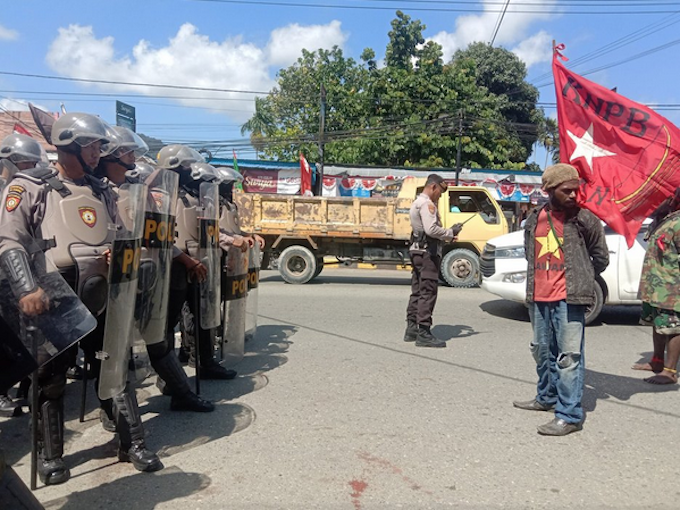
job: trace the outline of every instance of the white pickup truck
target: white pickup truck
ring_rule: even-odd
[[[606,241],[609,249],[610,263],[606,270],[597,278],[596,303],[586,311],[586,324],[593,322],[599,315],[604,305],[640,305],[637,295],[642,266],[647,244],[644,238],[650,220],[647,220],[640,231],[632,248],[628,249],[625,238],[605,226]],[[524,252],[524,230],[489,239],[481,256],[482,288],[505,299],[518,302],[525,302],[526,291],[527,262]]]

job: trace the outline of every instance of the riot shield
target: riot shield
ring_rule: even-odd
[[[222,297],[224,301],[224,312],[223,331],[221,347],[222,357],[226,365],[232,365],[237,363],[244,357],[245,328],[246,320],[246,300],[248,285],[248,253],[232,246],[226,253],[223,271]]]
[[[75,344],[96,328],[97,321],[60,274],[46,269],[44,257],[40,256],[41,260],[32,262],[31,270],[36,283],[44,294],[43,300],[48,306],[44,312],[33,317],[33,323],[37,329],[36,334],[38,338],[38,358],[28,363],[34,367],[43,365]],[[6,334],[8,343],[12,338],[20,338],[25,349],[17,348],[14,356],[17,363],[29,352],[33,358],[32,345],[28,344],[24,328],[25,320],[18,307],[18,303],[4,274],[0,270],[0,314],[14,335]]]
[[[141,336],[148,346],[164,341],[167,317],[171,266],[173,249],[178,187],[178,173],[166,170],[156,170],[146,181],[149,191],[145,211],[142,259],[139,274],[139,286],[136,307],[136,324]]]
[[[256,242],[253,247],[249,250],[248,255],[249,259],[248,266],[248,270],[246,308],[245,336],[246,340],[254,338],[257,328],[259,282],[259,278],[261,259],[261,251],[258,243]]]
[[[220,322],[220,270],[221,250],[219,246],[219,203],[218,184],[205,182],[200,184],[199,227],[199,259],[207,268],[207,277],[199,286],[200,299],[199,312],[200,319],[198,323],[202,329],[209,329],[219,326]]]
[[[109,268],[109,280],[105,330],[102,350],[98,355],[102,362],[99,383],[99,397],[104,401],[122,392],[126,384],[136,297],[138,285],[138,274],[141,257],[141,250],[147,189],[144,184],[127,184],[121,187],[121,192],[126,192],[128,201],[124,207],[117,207],[117,217],[115,223],[116,235],[111,248],[111,256]]]

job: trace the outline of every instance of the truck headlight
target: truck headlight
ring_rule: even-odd
[[[514,246],[516,247],[500,248],[496,248],[495,255],[496,258],[525,258],[525,251],[523,246]]]
[[[526,279],[527,274],[526,271],[521,272],[509,273],[504,276],[502,281],[506,283],[523,283]]]

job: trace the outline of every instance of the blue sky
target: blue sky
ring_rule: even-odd
[[[426,24],[425,37],[443,44],[446,56],[474,40],[489,41],[505,0],[466,1],[314,0],[270,0],[275,3],[394,8],[390,10],[352,9],[286,5],[257,5],[258,0],[247,3],[183,0],[149,0],[102,2],[21,0],[0,11],[0,72],[14,73],[250,91],[267,91],[273,86],[277,69],[291,65],[302,50],[341,45],[346,55],[358,58],[364,48],[371,47],[382,58],[396,7]],[[550,83],[550,40],[566,44],[567,66],[619,39],[637,33],[646,37],[573,68],[579,74],[613,63],[623,63],[587,76],[591,79],[645,104],[679,104],[680,96],[676,91],[679,71],[676,63],[679,44],[628,62],[632,56],[676,41],[680,20],[680,0],[565,0],[559,1],[511,0],[494,44],[514,51],[529,65],[529,81],[541,86],[541,102],[554,103],[554,91]],[[253,94],[177,90],[52,80],[0,74],[0,107],[20,110],[27,99],[56,112],[63,101],[68,111],[88,111],[115,122],[115,98],[136,106],[138,131],[168,141],[241,140],[239,128],[253,109]],[[678,124],[680,112],[666,109],[660,112]],[[417,9],[471,9],[479,12],[423,11]],[[239,150],[241,157],[253,157],[251,151]],[[591,14],[576,15],[572,12],[589,10]],[[111,96],[76,95],[72,94],[111,94]],[[649,15],[640,11],[666,11]],[[518,11],[541,10],[532,14]]]

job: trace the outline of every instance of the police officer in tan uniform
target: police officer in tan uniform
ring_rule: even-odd
[[[111,141],[105,147],[96,173],[107,180],[116,195],[119,187],[126,183],[143,182],[153,170],[148,171],[143,164],[137,165],[136,158],[142,157],[148,150],[148,146],[138,135],[127,128],[117,126],[111,128]],[[172,397],[170,409],[176,411],[211,412],[215,409],[213,404],[197,396],[190,388],[187,377],[174,351],[174,338],[170,343],[166,334],[165,341],[151,344],[146,346],[151,364],[162,382],[159,387],[163,393]],[[199,262],[174,246],[172,258],[189,270]],[[153,196],[147,199],[149,203],[153,203]],[[102,421],[108,431],[106,422],[102,416]]]
[[[187,146],[179,144],[172,144],[162,148],[158,155],[158,166],[163,169],[172,170],[179,174],[179,193],[176,230],[176,246],[187,254],[192,256],[189,246],[197,246],[198,226],[196,212],[199,202],[199,189],[201,182],[220,182],[221,178],[214,167],[206,164],[203,157],[196,151]],[[195,363],[195,350],[198,349],[200,364],[200,379],[230,380],[236,377],[236,371],[227,369],[214,359],[214,331],[201,328],[196,316],[193,297],[197,285],[208,277],[206,267],[199,261],[189,269],[175,259],[172,263],[167,333],[169,337],[168,344],[174,344],[174,328],[181,319],[183,305],[186,301],[194,317],[195,334],[197,346],[193,346],[190,364]]]
[[[37,168],[17,173],[3,193],[0,215],[0,264],[5,272],[30,276],[29,256],[35,246],[44,251],[47,266],[56,268],[98,319],[98,327],[80,342],[87,359],[98,376],[100,363],[95,354],[101,347],[103,341],[108,269],[105,255],[114,235],[109,228],[116,216],[116,204],[108,185],[92,174],[100,159],[102,144],[109,141],[109,126],[95,116],[82,113],[67,113],[54,123],[51,142],[57,147],[58,160],[54,166]],[[63,398],[66,382],[66,373],[72,357],[65,353],[38,369],[39,399],[39,452],[38,471],[41,481],[47,485],[63,483],[69,479],[70,472],[63,460],[64,432]],[[145,447],[144,432],[135,395],[132,389],[104,402],[115,416],[119,442],[118,457],[121,461],[130,462],[140,471],[155,471],[163,467],[159,458]],[[23,315],[36,315],[44,312],[47,305],[43,290],[28,277],[16,281],[14,291]]]
[[[441,195],[448,187],[443,178],[436,174],[430,174],[427,179],[423,191],[412,204],[410,211],[410,219],[412,230],[409,252],[412,265],[412,290],[407,309],[407,326],[404,338],[406,342],[415,341],[417,347],[445,347],[446,343],[434,337],[430,330],[432,323],[432,314],[436,303],[443,242],[454,240],[460,229],[457,225],[449,229],[444,229],[436,205]]]

